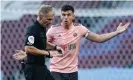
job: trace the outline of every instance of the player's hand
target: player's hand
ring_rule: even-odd
[[[14,59],[17,60],[22,60],[27,56],[26,52],[25,52],[21,50],[16,50],[16,52],[13,56]]]
[[[49,51],[50,53],[50,57],[60,57],[64,56],[64,51],[61,47],[56,45],[54,51]]]
[[[59,52],[60,56],[64,56],[64,51],[60,46],[56,46],[56,50]]]
[[[121,22],[119,25],[120,26],[118,26],[116,31],[119,33],[121,33],[125,31],[125,29],[126,31],[128,27],[130,23],[131,22],[128,22],[124,25],[123,26]]]

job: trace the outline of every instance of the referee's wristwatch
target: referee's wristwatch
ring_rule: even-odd
[[[54,57],[50,55],[50,52],[51,51],[47,51],[49,54],[48,56],[51,58]]]

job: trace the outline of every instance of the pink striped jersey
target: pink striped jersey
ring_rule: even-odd
[[[58,72],[63,73],[70,73],[78,71],[78,54],[80,46],[80,41],[83,36],[88,32],[88,29],[82,25],[80,24],[76,24],[74,22],[68,30],[66,29],[60,24],[55,25],[50,28],[47,33],[47,37],[48,41],[54,44],[59,45],[62,49],[63,47],[64,52],[64,56],[62,57],[54,57],[50,59],[50,71]]]

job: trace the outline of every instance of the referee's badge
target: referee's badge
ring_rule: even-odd
[[[34,44],[34,36],[30,36],[29,35],[28,40],[30,44]]]

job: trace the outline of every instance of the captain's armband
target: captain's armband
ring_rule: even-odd
[[[90,33],[88,32],[87,32],[84,37],[87,38],[88,37]]]

